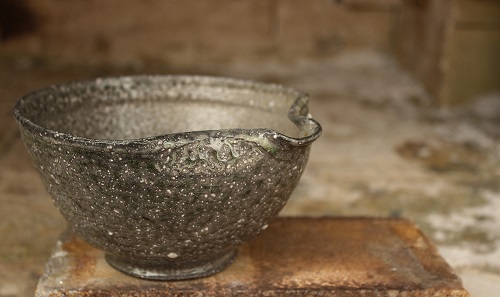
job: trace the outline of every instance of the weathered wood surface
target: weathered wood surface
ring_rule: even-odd
[[[113,269],[105,262],[103,253],[80,240],[74,234],[68,233],[58,243],[46,267],[46,272],[39,282],[36,296],[236,296],[281,296],[285,295],[302,296],[433,296],[465,297],[469,295],[463,288],[460,280],[438,254],[432,243],[409,221],[400,219],[342,218],[278,218],[258,237],[240,248],[238,258],[228,269],[211,277],[185,281],[162,282],[141,280],[123,274]]]

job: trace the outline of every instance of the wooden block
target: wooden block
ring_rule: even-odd
[[[464,297],[469,295],[463,288],[460,280],[438,254],[435,248],[411,222],[400,219],[340,218],[279,218],[270,224],[268,229],[256,238],[241,247],[236,261],[227,269],[211,277],[184,281],[157,282],[133,278],[116,271],[105,262],[102,251],[96,249],[83,242],[70,232],[58,243],[46,267],[46,271],[38,285],[36,296],[281,296],[285,295],[304,296],[435,296]]]

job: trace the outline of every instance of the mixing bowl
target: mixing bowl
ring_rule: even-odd
[[[322,127],[308,114],[308,97],[304,93],[283,86],[224,78],[193,76],[134,76],[126,77],[104,78],[49,87],[23,96],[13,108],[24,142],[33,162],[56,206],[72,228],[88,243],[105,251],[107,263],[121,271],[140,278],[163,280],[184,279],[207,276],[222,270],[234,260],[238,246],[261,232],[286,203],[299,180],[307,161],[311,143],[319,137]]]

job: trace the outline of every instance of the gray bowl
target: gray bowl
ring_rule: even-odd
[[[207,276],[222,270],[234,260],[238,246],[261,232],[283,207],[297,184],[306,164],[311,143],[319,137],[322,127],[308,115],[308,98],[304,93],[277,85],[221,78],[189,76],[137,76],[99,79],[50,87],[27,95],[19,100],[14,110],[24,142],[43,181],[55,204],[73,229],[88,243],[105,251],[108,263],[120,271],[141,278],[164,280],[184,279]]]

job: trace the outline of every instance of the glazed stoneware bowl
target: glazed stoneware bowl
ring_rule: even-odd
[[[86,242],[105,251],[107,263],[121,271],[140,278],[163,280],[186,279],[207,276],[222,270],[234,260],[238,246],[262,231],[284,206],[299,180],[307,161],[311,143],[319,137],[322,127],[308,115],[308,97],[299,91],[277,85],[222,78],[191,76],[137,76],[99,79],[49,87],[22,97],[13,110],[19,124],[23,140],[42,179],[55,204],[69,224]]]

